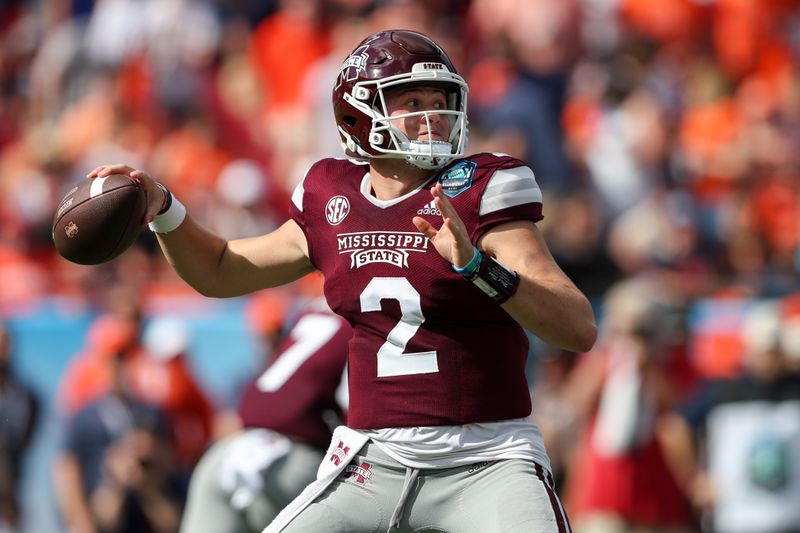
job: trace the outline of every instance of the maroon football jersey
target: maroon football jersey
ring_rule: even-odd
[[[410,426],[453,425],[524,417],[531,413],[530,395],[524,372],[529,343],[523,329],[495,302],[455,272],[411,222],[414,216],[420,215],[439,228],[442,221],[429,190],[438,180],[463,220],[473,242],[496,224],[519,219],[538,221],[541,217],[541,194],[532,172],[523,162],[503,155],[480,154],[450,163],[422,187],[392,201],[380,201],[371,194],[367,165],[344,159],[323,159],[312,166],[293,194],[292,216],[306,234],[311,261],[325,276],[325,294],[330,308],[349,321],[355,330],[349,346],[348,372],[350,399],[347,422],[350,427],[364,429]]]
[[[331,437],[331,430],[324,418],[326,413],[332,411],[341,415],[336,399],[336,392],[344,372],[347,355],[347,343],[352,334],[352,330],[347,321],[329,312],[312,311],[301,314],[279,349],[273,361],[263,373],[247,385],[239,405],[239,412],[245,427],[270,429],[291,437],[325,448]]]

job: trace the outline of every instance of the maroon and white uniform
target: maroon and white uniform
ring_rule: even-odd
[[[327,445],[331,435],[331,430],[324,418],[326,412],[342,413],[337,402],[337,390],[340,384],[346,364],[347,343],[352,334],[352,330],[347,321],[329,312],[319,311],[308,311],[299,316],[289,334],[278,349],[276,358],[264,372],[246,386],[239,407],[239,414],[246,428],[266,428],[324,449]]]
[[[412,223],[413,216],[423,216],[438,228],[441,218],[429,190],[438,180],[463,221],[474,243],[493,226],[515,220],[537,221],[542,218],[541,193],[531,170],[522,162],[508,156],[483,153],[451,162],[420,188],[392,201],[380,201],[370,193],[368,166],[351,160],[325,158],[312,166],[293,194],[292,217],[306,234],[311,262],[325,275],[325,295],[332,310],[348,320],[354,328],[349,354],[350,402],[347,421],[350,428],[363,429],[416,426],[455,425],[522,418],[531,414],[530,394],[524,371],[529,341],[521,327],[497,304],[457,274]]]
[[[327,411],[338,411],[339,389],[346,364],[347,342],[353,332],[348,323],[328,310],[317,310],[313,305],[298,317],[271,365],[247,386],[239,406],[239,412],[244,424],[244,430],[215,442],[207,451],[193,472],[186,506],[182,515],[181,532],[213,531],[219,533],[249,533],[259,531],[314,479],[325,448],[331,437],[331,431],[324,418]]]

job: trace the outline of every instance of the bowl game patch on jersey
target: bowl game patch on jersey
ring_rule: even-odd
[[[453,198],[457,196],[468,189],[472,186],[472,178],[477,166],[475,162],[468,160],[463,160],[458,162],[442,173],[437,181],[442,185],[443,191],[448,197]]]

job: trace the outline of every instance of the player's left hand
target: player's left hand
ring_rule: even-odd
[[[412,221],[419,231],[425,234],[443,258],[455,266],[460,268],[464,266],[472,259],[474,254],[473,245],[463,222],[458,215],[451,202],[443,192],[441,184],[437,183],[431,190],[435,204],[441,213],[443,224],[438,230],[424,218],[418,216],[414,217]]]

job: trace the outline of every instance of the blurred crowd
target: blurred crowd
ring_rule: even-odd
[[[532,343],[530,376],[535,418],[542,428],[575,531],[701,531],[800,532],[800,236],[800,0],[4,0],[0,10],[0,319],[23,317],[45,299],[61,299],[99,316],[86,333],[86,351],[73,357],[58,398],[64,439],[53,467],[60,510],[76,531],[143,531],[176,532],[189,475],[206,446],[236,425],[193,379],[186,331],[168,316],[200,300],[169,268],[148,231],[119,259],[93,268],[71,264],[54,253],[50,232],[55,208],[64,193],[99,163],[124,162],[146,170],[166,184],[204,225],[229,238],[270,232],[287,217],[290,193],[312,161],[341,154],[330,102],[331,83],[345,55],[366,35],[380,29],[404,28],[424,31],[444,47],[470,85],[468,152],[504,152],[529,162],[545,195],[542,228],[557,262],[593,302],[602,334],[589,354],[558,353],[542,343]],[[36,419],[36,399],[13,376],[12,343],[0,332],[0,531],[14,531],[21,512],[15,492],[22,455]],[[317,290],[313,282],[274,290],[268,302],[250,301],[253,334],[279,336],[296,301]],[[134,395],[120,415],[102,415],[115,410],[120,395]],[[155,452],[167,444],[175,456]]]

